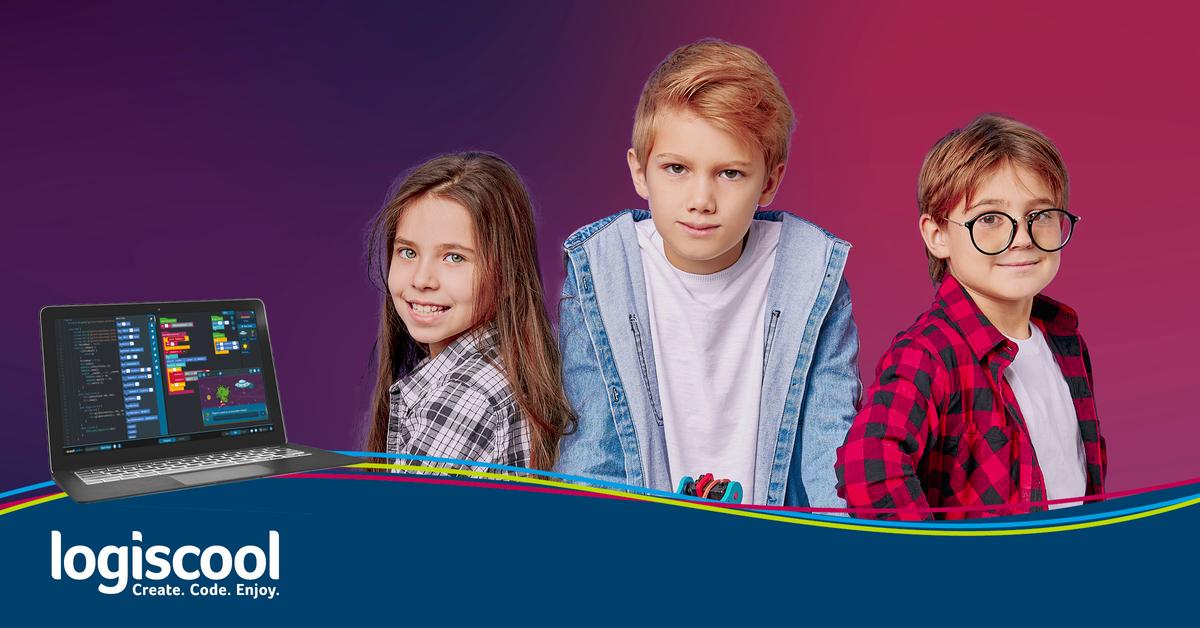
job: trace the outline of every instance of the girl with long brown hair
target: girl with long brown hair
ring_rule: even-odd
[[[377,342],[378,371],[366,446],[368,450],[549,470],[556,460],[560,438],[576,420],[562,389],[560,374],[561,357],[545,311],[537,257],[535,227],[529,195],[514,169],[500,157],[480,151],[440,156],[412,169],[389,196],[371,228],[369,255],[374,277],[384,292]],[[412,461],[429,466],[473,466],[463,462]]]

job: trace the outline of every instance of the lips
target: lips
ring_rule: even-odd
[[[683,228],[685,232],[696,235],[701,235],[714,232],[720,225],[716,224],[694,223],[679,221],[678,224]]]
[[[1023,268],[1032,266],[1037,264],[1041,260],[1028,260],[1030,261],[1000,263],[998,265],[1003,267],[1018,268]]]

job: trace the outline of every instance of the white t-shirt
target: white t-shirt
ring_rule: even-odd
[[[764,317],[768,284],[783,223],[753,220],[745,246],[738,261],[728,268],[713,274],[697,275],[678,270],[666,259],[662,240],[651,219],[635,223],[647,287],[651,332],[670,471],[674,488],[683,476],[697,477],[704,473],[741,482],[747,503],[753,495],[763,363]]]
[[[1018,345],[1017,356],[1004,374],[1013,391],[1029,432],[1046,484],[1047,500],[1083,496],[1086,492],[1086,466],[1084,449],[1073,403],[1067,384],[1042,332],[1036,324],[1030,324],[1031,336],[1025,340],[1009,338]],[[1056,508],[1078,505],[1078,503],[1065,503],[1050,506]]]

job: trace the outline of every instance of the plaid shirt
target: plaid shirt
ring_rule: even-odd
[[[412,372],[395,383],[390,389],[390,417],[387,441],[387,452],[458,459],[523,467],[530,466],[530,440],[528,426],[516,403],[511,386],[503,370],[497,345],[498,333],[493,325],[487,325],[460,336],[435,357],[422,360]],[[457,468],[463,466],[440,462],[412,461],[408,464]],[[496,471],[485,467],[470,467],[477,470]]]
[[[994,509],[936,513],[948,519],[1025,513],[1046,508],[1028,504],[1046,500],[1045,482],[1024,420],[1003,371],[1016,357],[1017,347],[988,321],[956,279],[946,276],[929,311],[921,315],[909,329],[898,334],[876,369],[877,380],[866,392],[864,404],[837,455],[838,494],[847,500],[849,508],[896,508],[900,511],[867,515],[908,519],[933,518],[934,513],[920,512],[918,508],[1001,505]],[[1071,394],[1085,452],[1088,495],[1102,493],[1107,461],[1093,398],[1091,366],[1087,348],[1077,330],[1077,317],[1071,309],[1039,294],[1033,302],[1031,320],[1042,329]]]

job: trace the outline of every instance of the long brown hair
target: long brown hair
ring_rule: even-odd
[[[411,337],[396,310],[387,285],[397,223],[402,212],[416,200],[431,195],[458,203],[472,216],[479,255],[477,325],[493,320],[497,329],[499,353],[517,404],[530,426],[532,468],[549,470],[557,459],[559,439],[577,420],[561,386],[561,355],[546,314],[537,256],[536,231],[530,198],[518,174],[504,159],[484,151],[442,155],[412,169],[392,190],[370,229],[368,255],[372,278],[383,294],[377,342],[377,376],[366,445],[367,451],[385,451],[389,418],[389,387],[398,379],[408,374],[428,350]]]

